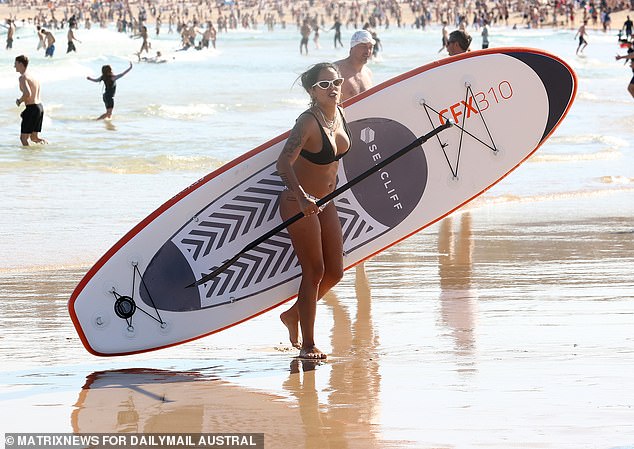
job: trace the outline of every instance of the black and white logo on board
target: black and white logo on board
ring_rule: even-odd
[[[352,192],[363,208],[377,221],[391,228],[403,221],[414,209],[422,197],[427,182],[428,166],[424,152],[420,146],[410,151],[351,188]],[[368,118],[348,123],[353,140],[351,150],[344,160],[344,167],[346,178],[351,180],[410,144],[417,138],[409,129],[400,123],[386,118]]]

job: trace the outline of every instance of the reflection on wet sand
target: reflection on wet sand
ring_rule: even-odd
[[[323,299],[332,312],[334,324],[331,335],[332,343],[332,356],[327,365],[331,370],[327,389],[328,395],[324,404],[320,404],[319,391],[316,386],[321,366],[314,361],[292,360],[289,379],[284,384],[284,388],[297,399],[306,437],[305,448],[367,448],[384,447],[379,437],[379,405],[380,381],[378,351],[378,339],[372,326],[370,289],[365,270],[358,268],[355,272],[355,289],[357,297],[357,308],[354,321],[352,321],[347,307],[343,305],[334,292],[329,292]]]
[[[454,341],[457,353],[463,355],[473,354],[475,347],[474,329],[475,323],[475,304],[476,300],[472,286],[472,267],[473,243],[471,215],[468,211],[460,216],[459,228],[455,234],[453,224],[454,217],[450,216],[444,219],[440,225],[438,239],[439,262],[438,267],[441,291],[440,296],[442,322],[449,330]]]
[[[324,299],[333,312],[335,326],[332,333],[333,358],[327,364],[299,359],[291,360],[289,377],[281,385],[294,401],[287,401],[284,397],[235,385],[215,375],[211,369],[184,372],[150,369],[136,369],[101,371],[90,374],[80,393],[71,417],[72,428],[76,432],[90,433],[105,432],[161,433],[264,432],[266,447],[347,448],[361,447],[366,448],[381,447],[378,436],[379,367],[377,353],[377,341],[371,321],[370,289],[365,276],[358,276],[356,284],[358,304],[354,322],[350,319],[348,310],[332,292]],[[317,388],[324,381],[319,376],[326,376],[330,373],[327,389]]]
[[[82,432],[263,432],[266,448],[387,448],[509,448],[522,447],[559,449],[632,447],[634,411],[624,392],[633,390],[632,271],[634,248],[631,214],[582,217],[555,216],[541,204],[527,211],[524,206],[503,220],[491,210],[459,214],[377,256],[366,268],[372,283],[372,303],[366,277],[348,278],[320,306],[334,318],[328,362],[313,366],[272,349],[278,332],[278,321],[265,316],[207,339],[155,353],[111,360],[95,359],[79,343],[66,312],[66,299],[85,270],[67,269],[0,272],[2,315],[0,322],[0,351],[3,361],[0,421],[6,428],[29,432],[34,422],[49,432],[72,430]],[[180,371],[138,369],[94,372],[84,383],[84,374],[100,369],[107,367],[180,366]],[[215,360],[213,368],[198,368],[201,359]],[[330,329],[328,313],[323,313],[322,329]]]
[[[0,303],[2,311],[2,319],[0,319],[0,358],[4,361],[15,361],[21,363],[36,361],[40,366],[67,362],[69,351],[81,350],[83,352],[73,358],[78,359],[87,355],[79,341],[69,319],[66,304],[69,293],[83,275],[82,270],[74,268],[51,268],[34,271],[25,270],[7,271],[0,271]],[[25,350],[29,358],[24,357]]]
[[[289,378],[284,382],[283,387],[296,398],[299,405],[299,413],[304,431],[304,448],[330,448],[333,441],[342,442],[346,438],[340,423],[332,422],[328,410],[322,410],[319,401],[319,396],[316,386],[315,371],[320,362],[305,360],[295,359],[291,361]],[[335,447],[345,447],[340,444]]]
[[[231,384],[212,375],[193,371],[184,372],[149,369],[129,369],[95,372],[87,377],[71,416],[73,432],[92,433],[130,432],[135,433],[236,433],[240,432],[255,433],[265,432],[265,447],[298,447],[303,439],[300,434],[302,427],[297,411],[291,404],[281,401],[282,397],[254,391]]]

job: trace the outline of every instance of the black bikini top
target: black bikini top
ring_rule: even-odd
[[[326,165],[339,160],[349,152],[352,141],[351,135],[346,121],[338,106],[338,113],[341,113],[341,116],[344,128],[350,142],[348,149],[344,152],[339,154],[335,154],[333,147],[324,130],[323,127],[315,115],[315,114],[310,111],[305,111],[312,115],[318,123],[322,138],[322,148],[320,152],[316,153],[302,149],[300,153],[302,157],[315,164],[322,165]]]

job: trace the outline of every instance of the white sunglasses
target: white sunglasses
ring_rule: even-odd
[[[317,86],[321,89],[326,90],[333,86],[337,87],[341,86],[344,80],[343,78],[337,78],[333,80],[325,80],[319,81],[312,85],[313,88]]]

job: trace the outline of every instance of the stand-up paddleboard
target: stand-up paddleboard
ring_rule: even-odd
[[[538,50],[512,48],[478,51],[428,64],[381,84],[346,102],[345,111],[353,138],[352,150],[340,161],[338,186],[351,185],[334,198],[343,228],[345,267],[350,267],[439,220],[492,187],[527,159],[552,133],[569,110],[576,93],[576,76],[570,67],[559,58]],[[279,194],[285,188],[276,172],[275,162],[288,136],[287,132],[218,169],[172,198],[128,233],[96,263],[77,286],[69,302],[70,315],[85,347],[95,355],[124,355],[167,347],[214,333],[258,315],[294,297],[297,291],[301,273],[289,236],[279,218]],[[356,184],[357,178],[405,148],[409,150]],[[451,128],[443,129],[448,121],[456,122]]]

